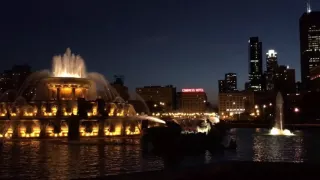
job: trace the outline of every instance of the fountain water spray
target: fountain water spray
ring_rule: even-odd
[[[144,115],[142,115],[134,117],[136,118],[144,120],[148,120],[154,122],[162,124],[166,124],[166,122],[165,121],[160,119],[156,117]]]
[[[276,112],[275,127],[273,127],[270,131],[270,135],[295,135],[288,130],[283,128],[283,98],[280,92],[279,91],[276,97]]]
[[[102,74],[95,72],[87,72],[84,60],[78,55],[72,54],[69,47],[64,54],[53,57],[52,70],[44,70],[31,74],[24,82],[19,90],[9,90],[0,95],[0,117],[10,119],[0,124],[0,137],[44,137],[48,135],[56,137],[67,136],[72,130],[71,139],[78,139],[80,132],[84,136],[100,136],[138,134],[135,127],[139,128],[141,120],[147,120],[164,125],[166,122],[156,117],[148,116],[138,116],[133,106],[124,101],[120,96],[116,90]],[[94,118],[98,118],[100,113],[104,116],[121,117],[135,121],[130,122],[130,127],[128,130],[127,122],[121,121],[112,120],[107,128],[105,121],[101,118],[98,123],[89,122],[81,124],[79,118],[72,116],[78,114],[80,118],[85,112],[88,117]],[[79,104],[85,101],[90,103],[90,109],[83,110]],[[23,117],[31,121],[20,121]],[[142,101],[146,107],[149,115],[149,110],[144,101]],[[65,120],[70,118],[75,119],[67,122]],[[99,104],[103,109],[102,113],[99,109]],[[72,124],[67,124],[70,122],[76,122]]]
[[[53,72],[52,72],[54,77],[65,77],[82,78],[86,78],[86,67],[83,59],[78,55],[72,54],[70,48],[68,48],[63,56],[54,56],[53,59]]]

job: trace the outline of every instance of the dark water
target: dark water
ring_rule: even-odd
[[[268,135],[269,130],[265,129],[232,129],[233,137],[237,139],[238,147],[236,153],[226,152],[224,155],[223,159],[228,160],[248,161],[271,162],[294,162],[298,163],[309,162],[320,162],[320,142],[320,130],[300,131],[293,131],[294,136],[274,136]]]
[[[97,143],[95,144],[69,145],[54,141],[47,140],[11,141],[5,143],[1,150],[0,161],[0,179],[11,177],[23,179],[55,179],[86,178],[114,174],[142,171],[156,170],[164,168],[164,164],[161,158],[150,155],[142,155],[139,143],[139,139],[126,139],[126,145],[104,145]],[[320,162],[320,135],[317,131],[311,132],[295,132],[298,136],[292,136],[288,137],[282,136],[272,136],[266,135],[267,131],[259,129],[235,129],[232,136],[237,139],[238,147],[237,151],[227,151],[222,155],[213,155],[208,152],[201,156],[187,157],[181,162],[180,167],[196,165],[215,162],[232,160],[247,161],[273,161],[302,162],[313,161]],[[114,139],[118,142],[125,141],[120,139]]]

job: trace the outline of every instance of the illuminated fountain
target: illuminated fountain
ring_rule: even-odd
[[[94,136],[135,135],[140,133],[141,120],[147,120],[153,123],[163,124],[165,122],[158,118],[146,116],[138,116],[133,106],[125,102],[118,94],[103,75],[95,72],[91,73],[87,73],[84,61],[80,56],[72,54],[68,47],[65,54],[53,57],[52,72],[45,70],[30,75],[24,83],[19,91],[14,91],[15,99],[13,102],[8,101],[8,92],[0,96],[0,118],[7,121],[0,122],[0,137],[39,137],[43,136],[60,137],[68,136],[68,132],[70,132],[70,123],[78,119],[80,123],[74,127],[79,127],[80,136]],[[25,96],[26,92],[33,95],[27,101]],[[80,117],[81,111],[83,115]]]
[[[68,48],[63,56],[54,56],[53,59],[53,67],[52,71],[53,77],[61,77],[82,78],[86,78],[87,75],[84,60],[78,55],[76,55],[72,54],[70,49]]]
[[[276,112],[275,127],[273,127],[270,131],[270,135],[284,135],[286,136],[295,135],[292,133],[287,129],[283,129],[283,98],[280,92],[278,92],[276,99]]]

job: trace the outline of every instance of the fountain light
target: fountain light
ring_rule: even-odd
[[[289,131],[291,130],[286,129],[282,130],[274,127],[271,129],[269,134],[272,135],[281,135],[290,136],[295,135],[291,132]]]

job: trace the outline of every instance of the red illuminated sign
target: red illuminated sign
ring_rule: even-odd
[[[182,92],[204,92],[204,89],[202,88],[198,88],[194,89],[182,89]]]

